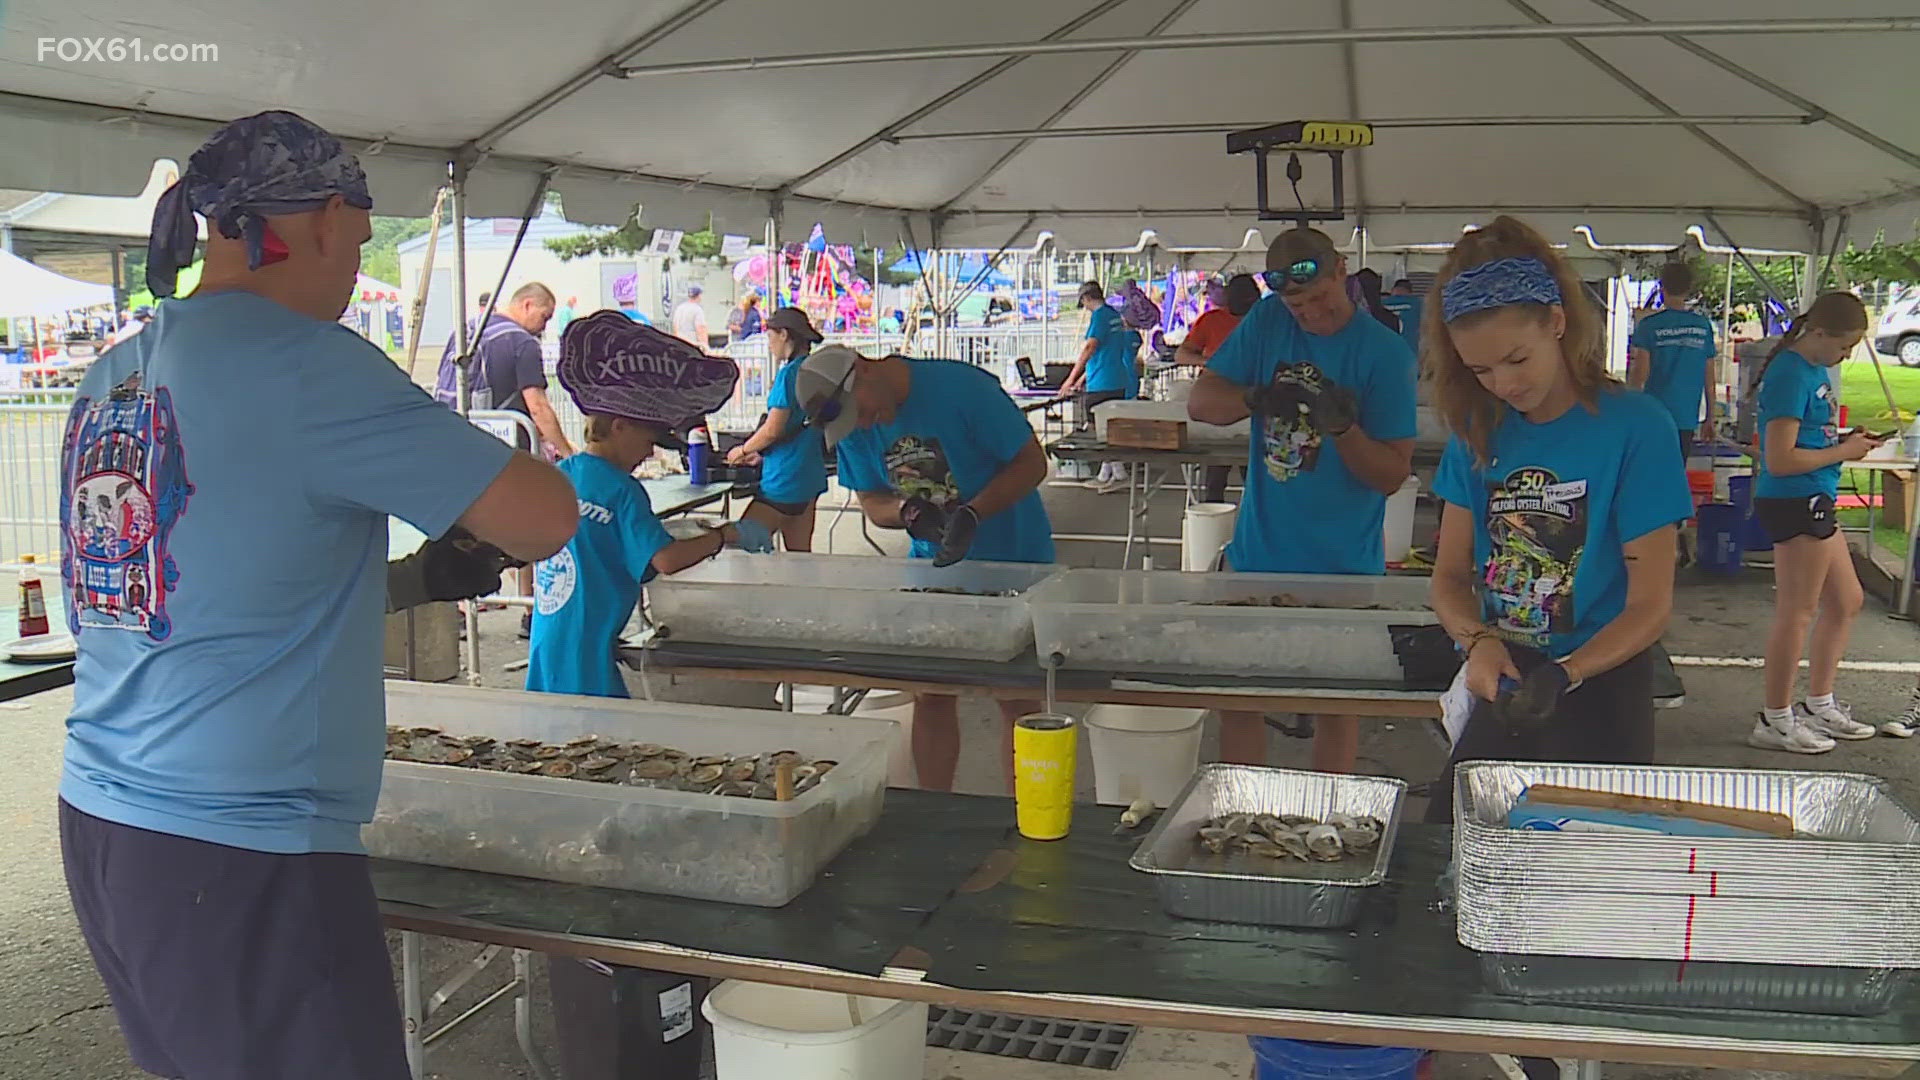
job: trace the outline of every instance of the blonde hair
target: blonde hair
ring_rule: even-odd
[[[1776,355],[1794,347],[1809,330],[1817,330],[1835,336],[1864,332],[1869,322],[1864,302],[1851,292],[1833,291],[1819,295],[1806,311],[1794,317],[1782,337],[1770,350],[1752,379],[1747,390],[1747,398],[1751,400],[1756,396],[1762,379]]]
[[[1438,410],[1448,430],[1471,448],[1479,465],[1487,462],[1492,435],[1503,417],[1504,403],[1483,387],[1454,348],[1440,297],[1446,284],[1465,271],[1500,258],[1535,258],[1545,265],[1558,285],[1566,326],[1560,345],[1579,400],[1591,409],[1601,388],[1619,384],[1607,374],[1602,323],[1576,274],[1539,232],[1514,217],[1502,215],[1485,227],[1466,232],[1454,246],[1434,282],[1427,300],[1421,333],[1423,377],[1432,383]],[[1521,303],[1472,312],[1455,321],[1457,325],[1468,326],[1510,308],[1523,308],[1544,323],[1552,310],[1545,304]]]

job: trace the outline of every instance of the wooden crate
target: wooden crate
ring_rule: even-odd
[[[1186,421],[1136,418],[1114,418],[1106,421],[1106,441],[1109,446],[1140,449],[1179,450],[1186,448]]]

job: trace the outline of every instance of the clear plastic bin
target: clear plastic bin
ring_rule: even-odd
[[[787,750],[840,762],[815,787],[786,802],[730,797],[483,771],[452,766],[388,761],[375,818],[362,832],[372,855],[458,868],[768,907],[783,905],[809,887],[825,864],[873,826],[881,812],[893,724],[889,721],[388,682],[388,724],[436,727],[452,733],[559,742],[589,734],[668,745],[697,755],[745,755]]]
[[[1055,576],[1029,593],[1038,654],[1044,664],[1057,653],[1061,667],[1119,671],[1396,681],[1404,677],[1389,629],[1438,622],[1427,606],[1428,582],[1425,578],[1094,570],[1075,569]],[[1223,601],[1271,597],[1288,593],[1308,607],[1218,606]]]
[[[962,589],[980,593],[1025,592],[1060,569],[1053,565],[967,561],[945,568],[933,568],[931,560],[790,553],[774,556],[731,552],[670,577],[663,576],[648,585],[650,616],[675,641],[898,654],[913,654],[996,661],[1015,659],[1032,644],[1032,623],[1024,596],[963,595],[905,591],[911,589]]]

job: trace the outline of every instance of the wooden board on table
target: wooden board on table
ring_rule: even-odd
[[[1106,422],[1106,443],[1110,446],[1140,449],[1185,450],[1187,426],[1185,421],[1138,418],[1113,418]]]

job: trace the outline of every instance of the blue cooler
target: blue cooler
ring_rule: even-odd
[[[1702,570],[1724,574],[1738,573],[1742,568],[1744,522],[1738,507],[1724,503],[1709,503],[1699,507],[1697,512],[1698,532],[1697,563]]]
[[[1264,1037],[1249,1037],[1255,1056],[1255,1080],[1414,1080],[1428,1051],[1406,1048],[1361,1046]]]
[[[1731,504],[1737,508],[1741,519],[1740,538],[1745,552],[1770,551],[1773,546],[1765,530],[1753,515],[1753,495],[1754,477],[1750,475],[1729,477],[1729,494]]]

